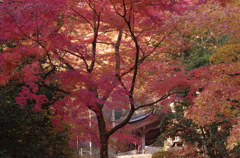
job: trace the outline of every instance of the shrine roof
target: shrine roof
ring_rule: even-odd
[[[133,123],[144,119],[148,117],[152,112],[148,112],[150,113],[142,113],[131,117],[131,120],[130,118],[129,123]]]

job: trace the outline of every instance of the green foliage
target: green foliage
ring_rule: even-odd
[[[167,135],[175,136],[179,136],[186,142],[196,146],[211,157],[229,157],[229,152],[226,147],[226,142],[232,128],[232,125],[228,119],[223,116],[218,116],[222,121],[215,122],[209,125],[202,127],[194,123],[191,119],[187,119],[184,113],[188,110],[190,104],[187,99],[182,101],[175,106],[176,113],[171,112],[167,115],[168,123],[168,129],[163,132],[158,138],[158,142],[163,142]],[[211,65],[210,57],[215,54],[217,50],[228,43],[230,39],[226,34],[226,36],[216,37],[210,31],[205,33],[205,35],[200,37],[198,36],[185,36],[186,42],[191,43],[191,47],[187,48],[181,52],[182,62],[185,66],[187,71],[198,68],[204,66]],[[181,97],[185,97],[186,94],[181,94]],[[181,57],[179,55],[178,59]]]
[[[161,151],[161,152],[154,153],[152,157],[153,158],[164,158],[166,154],[166,152],[165,151]]]
[[[190,48],[183,51],[182,54],[184,54],[182,60],[186,67],[186,70],[189,71],[193,69],[196,69],[202,66],[206,66],[210,64],[211,64],[210,57],[215,53],[215,49],[222,46],[229,42],[230,38],[228,35],[216,37],[213,36],[209,30],[208,32],[206,32],[204,37],[193,36],[189,36],[187,37],[188,41],[191,41],[192,45]]]
[[[48,104],[44,106],[42,111],[32,111],[34,104],[33,102],[29,102],[24,108],[20,108],[18,104],[16,104],[14,99],[21,90],[21,86],[5,86],[0,89],[0,125],[0,156],[6,158],[11,156],[15,158],[51,158],[55,157],[59,158],[72,157],[74,153],[73,149],[68,144],[69,139],[68,132],[67,128],[61,131],[57,130],[58,129],[52,127],[51,116]],[[44,89],[40,89],[40,93],[45,93],[48,97],[50,101],[53,101],[53,97],[55,96],[55,92]]]
[[[238,144],[238,145],[234,147],[232,151],[232,155],[230,156],[235,157],[237,157],[235,158],[240,157],[240,144]]]
[[[163,141],[167,134],[168,135],[172,135],[179,136],[187,143],[189,143],[193,145],[197,145],[197,147],[203,151],[200,152],[204,152],[203,148],[207,147],[207,151],[205,151],[211,158],[218,157],[229,157],[225,142],[226,142],[227,138],[229,135],[232,127],[228,120],[224,118],[224,121],[220,122],[215,122],[212,124],[208,126],[202,127],[195,124],[194,124],[192,120],[184,117],[184,111],[188,108],[189,104],[186,100],[177,104],[175,107],[175,113],[171,113],[171,111],[168,115],[168,127],[170,127],[166,130],[159,136],[158,141]]]
[[[189,55],[185,61],[187,64],[187,68],[186,66],[187,71],[198,68],[202,66],[210,65],[209,64],[209,59],[213,52],[210,50],[206,48],[202,47],[197,47],[195,48],[194,48],[190,50],[189,51]]]
[[[186,66],[186,70],[189,71],[193,69],[200,68],[198,67],[209,65],[209,59],[213,52],[210,48],[211,46],[209,43],[211,38],[205,37],[193,37],[192,36],[188,37],[188,40],[191,41],[192,45],[189,49],[187,49],[182,52],[183,62]]]

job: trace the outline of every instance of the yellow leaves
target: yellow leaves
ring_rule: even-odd
[[[215,94],[218,92],[216,92],[218,88],[214,89],[215,86],[212,86],[211,88],[199,94],[197,98],[194,101],[194,107],[189,111],[188,116],[190,118],[197,124],[203,126],[209,124],[210,124],[215,121],[218,121],[219,118],[216,116],[219,114],[230,113],[231,111],[231,106],[229,103],[225,102],[223,98],[220,98],[217,96],[221,95],[225,95],[223,94]]]
[[[216,65],[212,65],[208,70],[202,72],[201,80],[198,80],[195,84],[195,86],[200,87],[204,90],[200,91],[197,96],[193,101],[193,107],[189,110],[188,117],[192,119],[196,123],[203,126],[203,125],[210,124],[217,121],[221,121],[220,114],[235,121],[236,116],[239,112],[238,103],[240,96],[240,82],[239,78],[238,73],[240,69],[240,62],[236,62],[238,63],[220,64]]]
[[[230,44],[226,44],[216,49],[216,53],[215,53],[210,57],[210,61],[215,64],[226,63],[239,62],[240,56],[240,43],[234,44],[228,43]]]
[[[240,1],[238,0],[223,0],[224,2],[231,3],[236,3]]]
[[[173,17],[174,25],[175,29],[171,29],[184,33],[183,32],[187,34],[188,35],[195,35],[199,37],[205,37],[209,36],[205,33],[209,31],[215,35],[215,37],[228,34],[229,36],[234,38],[238,38],[239,33],[240,29],[239,30],[240,23],[239,18],[240,20],[240,9],[239,11],[240,1],[238,0],[222,0],[225,1],[230,1],[230,3],[228,2],[222,2],[228,4],[224,7],[222,7],[221,4],[214,1],[199,6],[190,12],[188,12],[182,16],[179,16]],[[171,25],[173,24],[168,23]],[[171,27],[170,25],[169,28]]]

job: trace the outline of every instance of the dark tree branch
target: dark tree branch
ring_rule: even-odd
[[[45,80],[48,76],[56,70],[56,69],[55,65],[53,68],[52,66],[52,69],[44,75],[43,79]]]
[[[124,11],[123,16],[124,18],[126,16],[127,12],[126,7],[125,0],[122,0],[123,4]]]
[[[229,76],[236,76],[240,75],[240,73],[237,73],[233,74],[229,74]]]
[[[64,58],[59,56],[58,52],[55,50],[51,51],[56,54],[61,62],[62,62],[69,68],[67,69],[74,70],[76,69],[72,66],[70,66],[72,65],[68,63],[70,62],[67,62]]]
[[[147,104],[141,105],[137,107],[136,106],[136,110],[137,110],[141,108],[152,106],[167,98],[173,94],[176,94],[174,92],[172,93],[170,93],[162,96],[162,97],[155,101]]]
[[[122,122],[118,124],[110,130],[107,132],[107,136],[109,137],[118,130],[123,127],[128,123],[135,111],[134,105],[132,104],[131,103],[131,108],[129,113],[127,117]]]
[[[119,51],[120,46],[123,32],[123,30],[122,28],[119,32],[116,44],[115,45],[115,51],[116,65],[115,70],[116,68],[117,74],[119,74],[120,66],[120,59],[121,59]]]
[[[88,3],[89,7],[94,11],[94,15],[97,15],[98,18],[100,18],[100,14],[98,14],[95,8],[96,7],[91,5],[91,0],[89,0]]]
[[[96,42],[96,43],[109,45],[115,46],[115,44],[114,43],[102,42]]]
[[[39,40],[39,36],[40,32],[38,24],[37,11],[34,15],[36,24],[36,36],[38,42]]]
[[[163,37],[157,44],[150,53],[140,58],[142,59],[139,59],[138,64],[139,65],[148,57],[154,53],[154,52],[161,43],[162,42],[164,41],[166,37],[167,37],[172,33],[170,32],[167,36]],[[122,76],[120,77],[124,76],[135,69],[135,65],[131,67],[130,68],[130,69],[126,71],[119,75]],[[139,48],[140,50],[142,49],[140,48]]]
[[[128,29],[135,44],[136,52],[135,58],[135,62],[133,70],[134,72],[133,71],[133,75],[130,91],[129,90],[130,94],[130,97],[134,96],[133,95],[134,90],[135,86],[136,79],[138,71],[138,67],[139,57],[140,47],[138,43],[138,41],[131,27],[131,22],[126,19],[126,17],[124,17],[124,19],[128,27]]]
[[[95,60],[96,52],[96,47],[98,35],[100,24],[100,14],[99,17],[96,13],[96,11],[93,13],[95,13],[93,19],[94,17],[94,36],[92,44],[92,60],[90,65],[90,69],[89,67],[88,71],[90,74],[93,70],[95,63],[96,58]],[[96,14],[97,16],[97,22],[96,19]]]
[[[74,56],[78,57],[78,58],[82,59],[85,65],[87,70],[89,69],[87,68],[89,68],[87,63],[84,57],[76,54],[75,53],[68,50],[62,50],[67,52]]]
[[[131,107],[127,117],[120,123],[107,132],[107,136],[109,137],[110,136],[119,129],[123,127],[128,123],[135,111],[136,110],[134,105],[133,94],[134,89],[137,75],[138,69],[139,52],[139,45],[136,37],[135,36],[133,31],[131,27],[131,22],[129,20],[128,21],[124,15],[124,19],[128,26],[129,31],[134,42],[135,43],[136,51],[135,59],[134,72],[131,85],[130,92],[129,90],[130,96],[129,94],[130,105]],[[118,74],[118,78],[120,82],[121,80],[121,78]],[[123,83],[124,82],[121,82],[125,89],[126,88]],[[124,5],[125,5],[125,3],[125,1],[123,0]],[[125,8],[126,8],[125,6],[124,7]]]
[[[61,92],[65,94],[69,94],[68,95],[72,93],[70,92],[69,92],[54,86],[49,86],[45,84],[41,84],[39,85],[47,88],[48,88],[48,89]]]
[[[76,9],[71,8],[72,12],[73,11],[79,16],[83,19],[93,28],[94,28],[94,27],[89,20],[75,10]]]
[[[117,44],[113,44],[115,48],[116,62],[116,66],[115,68],[117,76],[119,76],[120,62],[120,57],[119,50],[121,42],[123,31],[123,29],[119,31],[118,37],[116,43]],[[112,89],[107,92],[104,96],[102,100],[104,101],[103,105],[105,102],[108,98],[112,92],[112,90],[116,87],[112,87]]]
[[[126,15],[126,10],[125,1],[123,0],[123,6],[124,12],[122,16],[120,12],[119,13],[115,5],[112,0],[110,0],[111,3],[115,11],[120,17],[124,18]]]

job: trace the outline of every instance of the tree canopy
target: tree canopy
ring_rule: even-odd
[[[50,109],[53,116],[52,122],[56,128],[62,129],[64,123],[71,124],[71,131],[73,135],[73,143],[76,139],[83,141],[91,139],[100,145],[100,154],[102,158],[108,158],[108,141],[111,136],[128,123],[135,111],[153,106],[165,105],[180,98],[177,94],[189,89],[188,98],[191,104],[187,117],[192,119],[197,124],[203,126],[219,120],[222,115],[230,120],[231,124],[236,124],[237,120],[239,99],[239,47],[237,34],[239,30],[238,24],[239,12],[239,2],[223,0],[217,1],[212,0],[208,3],[204,0],[195,1],[187,0],[141,0],[137,1],[127,0],[107,0],[103,1],[97,0],[23,0],[17,1],[5,0],[0,5],[0,39],[1,43],[0,66],[0,85],[3,87],[9,84],[16,86],[21,83],[22,87],[15,100],[21,107],[27,106],[30,101],[34,103],[33,111],[42,111],[44,105],[48,104],[50,100],[49,96],[39,90],[44,87],[55,92],[56,101],[51,103]],[[124,109],[127,113],[125,118],[113,128],[107,114],[116,109]],[[186,61],[192,65],[189,69],[197,68],[186,73],[184,65]],[[228,37],[232,40],[225,43],[215,42],[223,37]],[[196,54],[202,54],[207,55],[193,64],[190,60],[200,59]],[[210,45],[203,46],[196,41],[200,39]],[[163,106],[162,111],[167,110],[169,106]],[[89,111],[94,114],[95,118],[89,116]],[[227,25],[232,21],[234,25]],[[194,43],[198,45],[191,48]],[[181,55],[183,60],[178,59]]]

